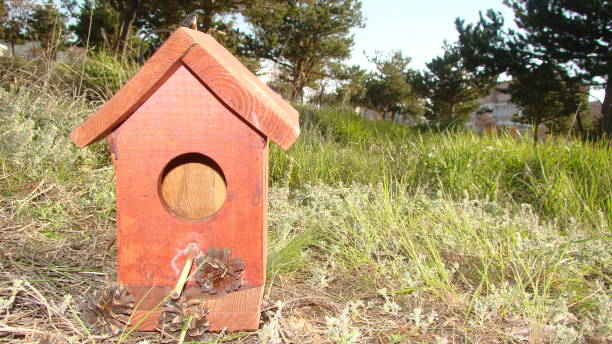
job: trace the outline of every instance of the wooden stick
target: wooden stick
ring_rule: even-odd
[[[174,288],[170,293],[170,297],[175,300],[179,298],[186,283],[189,277],[189,273],[192,267],[195,255],[195,250],[189,250],[189,253],[185,262],[185,264],[180,274],[176,284]]]

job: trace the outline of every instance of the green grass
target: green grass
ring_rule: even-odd
[[[319,111],[303,108],[302,113],[302,134],[295,145],[286,153],[277,147],[272,150],[270,171],[273,185],[287,185],[292,188],[319,182],[331,184],[354,182],[368,184],[385,182],[392,185],[399,185],[407,191],[424,190],[430,194],[445,193],[459,199],[464,197],[504,202],[508,202],[514,205],[529,204],[548,219],[556,219],[561,226],[576,221],[584,225],[585,231],[599,223],[602,215],[609,226],[612,222],[612,162],[609,142],[586,143],[575,140],[554,139],[535,146],[529,137],[487,136],[461,130],[443,132],[432,130],[419,131],[387,122],[365,120],[349,112],[326,109]]]
[[[457,128],[445,131],[425,128],[411,128],[387,122],[366,120],[346,110],[300,107],[302,135],[288,152],[273,146],[270,157],[270,179],[268,281],[272,295],[287,289],[306,290],[305,296],[330,298],[338,306],[318,318],[306,317],[318,331],[309,331],[310,342],[353,342],[360,338],[387,338],[388,343],[409,340],[427,342],[479,341],[517,342],[525,335],[533,342],[594,341],[612,337],[611,249],[612,199],[612,154],[609,142],[588,143],[557,138],[535,146],[530,138],[481,135]],[[4,222],[0,265],[9,277],[29,280],[32,286],[15,293],[15,304],[26,304],[32,288],[43,289],[54,304],[62,304],[65,292],[76,296],[104,283],[87,272],[95,272],[113,279],[113,257],[114,209],[113,172],[104,143],[80,150],[68,140],[68,132],[93,110],[92,95],[100,100],[129,74],[123,66],[112,72],[114,62],[102,54],[87,62],[84,77],[70,77],[66,83],[84,85],[85,93],[24,81],[0,88],[0,216]],[[33,304],[24,307],[27,313],[10,312],[6,322],[12,327],[38,329],[71,328],[60,333],[64,341],[92,340],[79,322]],[[279,326],[292,326],[297,313],[280,308],[256,335],[260,342],[280,340]],[[20,283],[0,283],[0,293],[9,289],[11,295]],[[80,80],[100,80],[98,89]],[[77,293],[71,287],[78,282],[82,286]],[[50,313],[55,320],[40,323]]]
[[[343,276],[365,296],[382,287],[409,305],[414,298],[424,298],[461,314],[462,322],[467,328],[505,332],[495,327],[511,316],[524,319],[532,341],[548,340],[542,329],[556,327],[559,341],[574,341],[591,332],[595,314],[605,314],[605,322],[610,323],[610,292],[604,288],[611,282],[610,226],[612,219],[612,162],[609,142],[594,143],[557,139],[535,146],[530,138],[516,138],[505,136],[485,136],[465,131],[415,130],[386,122],[365,120],[351,113],[330,109],[316,110],[301,108],[302,135],[287,153],[275,147],[271,156],[271,181],[282,191],[283,207],[278,208],[272,195],[271,214],[288,214],[280,222],[272,221],[271,275],[276,273],[280,252],[286,266],[294,267],[296,273],[308,276],[310,282],[326,287],[334,275]],[[553,321],[567,313],[591,320],[575,325]],[[610,334],[609,324],[593,332]],[[294,236],[287,235],[287,223],[293,224]],[[307,244],[317,248],[304,251]]]

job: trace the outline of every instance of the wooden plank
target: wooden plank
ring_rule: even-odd
[[[167,208],[174,214],[180,217],[197,220],[210,216],[217,212],[225,201],[227,192],[226,184],[221,171],[217,164],[207,157],[189,152],[172,160],[164,170],[161,179],[160,192]]]
[[[263,287],[249,287],[218,297],[213,297],[207,294],[203,294],[199,288],[195,286],[187,287],[185,292],[188,297],[202,299],[209,310],[208,318],[210,323],[210,331],[217,332],[224,330],[229,332],[238,331],[249,331],[256,330],[259,326],[261,303],[263,292]],[[131,322],[139,331],[154,331],[158,326],[161,307],[157,307],[170,291],[171,287],[156,287],[152,288],[142,287],[130,288],[130,292],[135,296],[136,304],[140,305],[135,311]]]
[[[95,113],[71,133],[71,139],[80,147],[86,146],[102,138],[112,131],[150,97],[181,64],[181,58],[185,57],[184,61],[214,92],[216,96],[259,131],[285,149],[291,146],[299,134],[298,112],[270,89],[209,35],[185,28],[180,28],[170,37],[132,79]],[[192,55],[191,52],[196,46],[198,51]]]
[[[289,104],[258,79],[231,54],[210,36],[200,32],[189,30],[188,33],[192,35],[199,45],[193,47],[183,58],[184,63],[191,70],[226,104],[264,134],[284,149],[289,148],[299,135],[298,112]]]
[[[134,77],[127,82],[123,87],[94,114],[78,127],[71,132],[70,137],[78,146],[83,147],[95,142],[104,137],[129,116],[153,94],[181,64],[179,59],[194,43],[193,37],[183,30],[177,30],[143,66]]]

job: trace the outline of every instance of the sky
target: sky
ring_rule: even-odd
[[[503,4],[503,0],[362,0],[362,11],[365,17],[365,27],[353,30],[355,42],[349,64],[357,64],[369,69],[374,69],[373,64],[368,61],[368,57],[374,56],[377,50],[386,55],[397,49],[412,59],[410,67],[416,69],[426,69],[426,63],[443,53],[442,47],[445,40],[451,43],[458,39],[458,35],[455,25],[455,20],[458,16],[468,23],[476,23],[479,18],[479,11],[484,11],[491,9],[501,12],[508,26],[514,26],[514,18],[512,10]],[[604,90],[591,90],[591,94],[595,99],[603,100]]]
[[[478,21],[478,11],[485,11],[490,8],[503,12],[506,22],[513,22],[512,11],[499,0],[362,0],[362,11],[365,17],[365,28],[353,30],[355,42],[350,63],[372,68],[367,58],[374,55],[377,49],[386,55],[394,50],[400,50],[407,56],[412,57],[411,68],[426,69],[425,63],[442,54],[443,41],[454,42],[459,38],[454,23],[457,17],[461,17],[469,23]]]

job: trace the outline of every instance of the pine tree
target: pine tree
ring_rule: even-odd
[[[7,4],[6,6],[5,0],[0,0],[0,37],[4,37],[4,28],[8,20],[8,15]]]
[[[383,119],[387,119],[388,114],[391,120],[395,120],[397,113],[405,113],[413,115],[420,115],[423,111],[420,100],[406,80],[406,75],[409,71],[408,66],[411,60],[409,57],[405,57],[401,52],[397,51],[387,57],[383,57],[379,52],[371,61],[376,65],[377,71],[369,76],[365,83],[365,97],[367,106],[382,113]]]
[[[578,78],[572,78],[567,75],[566,71],[554,61],[548,61],[523,74],[514,76],[506,92],[511,95],[511,100],[521,111],[521,116],[517,116],[515,120],[524,123],[532,124],[535,130],[541,124],[556,121],[576,115],[580,126],[580,108],[586,109],[586,106],[580,106],[583,101],[583,93],[581,89],[582,84]],[[539,135],[534,135],[536,141]]]
[[[580,83],[581,75],[570,75],[568,65],[564,65],[553,56],[545,53],[545,47],[525,39],[525,33],[512,30],[505,30],[503,18],[500,14],[489,10],[484,17],[481,13],[480,20],[475,24],[466,24],[459,18],[456,22],[459,33],[459,49],[468,69],[483,76],[492,76],[503,73],[510,75],[513,79],[513,86],[509,91],[512,97],[512,102],[517,104],[523,112],[523,121],[531,122],[536,130],[538,124],[561,119],[568,116],[573,112],[566,109],[576,109],[585,91],[584,86]],[[542,113],[536,114],[534,109],[538,109]],[[547,78],[547,80],[537,80],[537,78]],[[572,110],[579,116],[579,112]],[[582,118],[577,117],[578,122]]]
[[[82,3],[76,18],[76,23],[71,26],[72,31],[77,35],[77,44],[83,46],[87,46],[95,48],[105,47],[112,47],[116,41],[119,23],[119,14],[107,4],[103,2],[94,2],[90,0]]]
[[[255,56],[273,61],[281,72],[281,82],[290,85],[289,98],[294,101],[302,100],[305,87],[314,85],[316,81],[328,75],[331,67],[350,57],[350,48],[353,44],[353,38],[350,34],[351,29],[362,25],[361,1],[357,0],[301,0],[271,1],[257,0],[245,12],[245,17],[253,26],[253,34],[250,40],[250,46]]]
[[[28,19],[31,15],[34,5],[34,0],[4,0],[3,3],[5,14],[1,24],[1,29],[2,37],[10,43],[13,56],[15,55],[15,45],[27,37],[27,31],[26,31]]]
[[[208,34],[218,26],[218,16],[240,12],[244,11],[245,6],[251,5],[252,1],[244,0],[217,0],[213,1],[207,0],[190,0],[187,6],[190,9],[197,10],[198,14],[198,29]]]
[[[342,66],[336,78],[340,81],[340,85],[336,90],[335,94],[336,100],[342,107],[346,107],[350,104],[355,105],[363,105],[365,97],[365,82],[367,79],[368,75],[367,71],[357,65],[352,66]]]
[[[28,21],[28,36],[33,39],[37,40],[40,44],[43,51],[51,57],[54,57],[57,49],[66,43],[67,37],[66,16],[59,11],[52,0],[48,1],[35,7]]]
[[[612,135],[612,87],[609,82],[612,74],[612,33],[612,2],[608,0],[583,0],[579,1],[567,0],[507,0],[506,3],[513,8],[518,26],[525,32],[518,37],[519,40],[534,47],[534,53],[551,57],[563,63],[571,63],[576,65],[582,70],[580,76],[586,81],[596,84],[599,79],[603,80],[600,84],[605,85],[605,96],[602,108],[602,132],[608,135]]]
[[[409,82],[420,96],[427,99],[426,108],[426,116],[433,120],[444,121],[465,121],[471,113],[477,110],[479,106],[477,99],[485,94],[492,88],[497,77],[496,75],[488,76],[479,75],[465,68],[463,60],[456,46],[445,45],[443,56],[436,57],[426,64],[428,70],[416,73],[409,73],[407,77]]]

